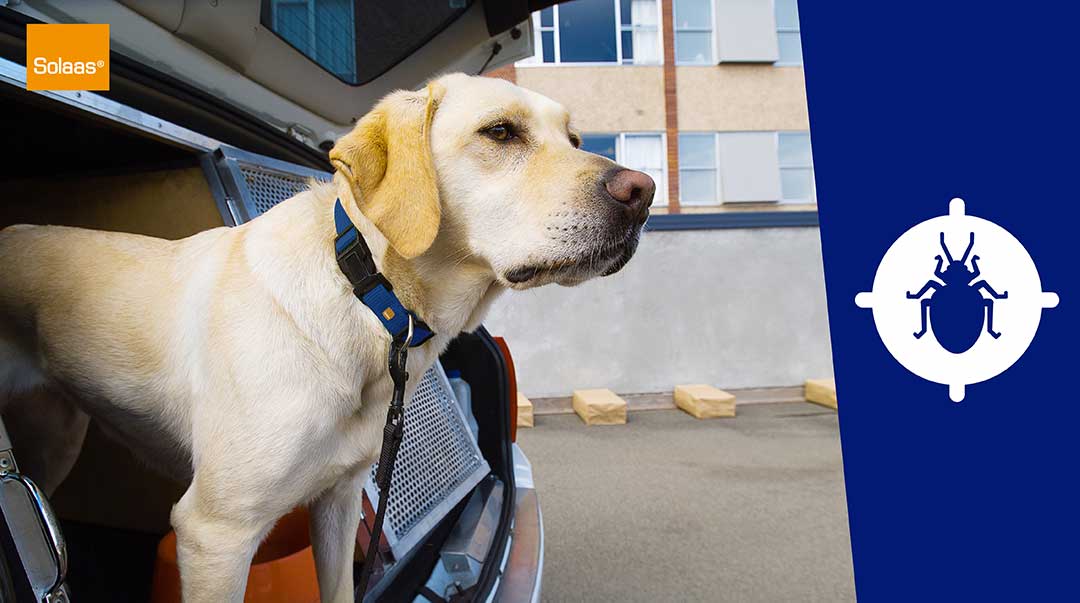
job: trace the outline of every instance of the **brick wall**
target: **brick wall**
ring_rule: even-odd
[[[665,126],[667,146],[668,182],[668,213],[679,213],[678,126],[676,71],[675,64],[673,2],[662,2],[662,13],[661,17],[664,60],[663,70],[665,113]]]

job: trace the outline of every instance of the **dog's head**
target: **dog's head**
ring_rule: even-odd
[[[633,255],[656,188],[649,175],[621,167],[606,158],[580,150],[580,136],[571,128],[567,111],[556,102],[502,80],[456,74],[439,78],[421,91],[392,93],[378,104],[351,133],[341,138],[330,153],[331,161],[349,183],[360,210],[378,227],[397,253],[409,259],[421,255],[438,239],[451,242],[458,261],[469,257],[492,269],[495,279],[507,287],[522,289],[553,282],[570,285],[618,271]]]

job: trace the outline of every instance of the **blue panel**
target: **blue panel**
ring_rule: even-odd
[[[905,2],[800,2],[800,13],[821,227],[829,322],[837,389],[857,600],[862,601],[1064,601],[1077,599],[1077,544],[1080,540],[1077,366],[1080,302],[1076,242],[1080,214],[1071,194],[1080,121],[1075,118],[1080,96],[1069,58],[1075,54],[1080,3],[1037,5],[992,2],[912,0]],[[1059,294],[1059,307],[1041,310],[1038,329],[1022,357],[1000,376],[967,386],[962,403],[951,402],[946,386],[927,381],[906,370],[883,344],[874,320],[879,311],[855,307],[855,294],[874,289],[878,265],[900,235],[927,219],[940,220],[961,253],[970,229],[947,215],[952,197],[965,199],[965,214],[997,224],[1022,244],[1033,260],[1042,290]],[[1027,260],[981,238],[974,243],[985,277],[996,289],[1012,288],[1009,299],[996,303],[994,322],[1001,325],[1001,339],[986,339],[987,349],[1007,354],[1004,317],[1012,315],[1014,331],[1032,305],[1033,286],[996,280]],[[910,287],[917,288],[933,276],[935,254],[942,252],[931,230],[923,258],[910,257]],[[911,306],[910,332],[919,328],[919,306]],[[969,223],[981,235],[988,227],[980,220]],[[974,367],[988,356],[962,358]],[[1017,68],[1004,71],[996,55]],[[874,127],[888,115],[887,131]]]
[[[593,153],[604,156],[614,161],[616,160],[616,135],[592,134],[584,134],[582,137],[581,149]]]
[[[653,231],[730,229],[796,227],[818,227],[818,213],[811,211],[733,211],[731,212],[663,215],[651,215],[644,229]]]
[[[617,61],[615,5],[609,0],[583,0],[560,5],[559,15],[560,25],[560,49],[562,62],[613,62]]]
[[[544,63],[555,63],[554,44],[554,36],[553,32],[541,32],[542,51]]]
[[[550,27],[554,25],[553,16],[553,8],[549,7],[542,10],[540,15],[541,27]]]
[[[622,55],[624,63],[633,63],[633,59],[634,55],[633,50],[633,32],[629,31],[621,31],[622,41]]]

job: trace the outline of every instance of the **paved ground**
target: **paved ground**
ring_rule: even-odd
[[[546,540],[543,595],[544,601],[854,601],[854,588],[836,413],[808,403],[747,405],[739,408],[738,418],[699,421],[677,410],[632,413],[628,426],[586,428],[575,415],[537,416],[537,428],[519,430],[519,442],[532,462],[544,517]]]

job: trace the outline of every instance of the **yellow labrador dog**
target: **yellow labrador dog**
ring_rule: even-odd
[[[329,154],[336,171],[332,183],[316,185],[241,227],[213,229],[179,241],[55,226],[13,226],[0,233],[0,399],[30,473],[51,491],[73,465],[90,415],[148,462],[191,483],[173,510],[185,601],[242,601],[251,555],[278,518],[298,505],[309,504],[322,601],[353,601],[353,544],[361,512],[361,487],[378,455],[386,406],[393,390],[386,366],[390,336],[370,309],[356,299],[334,256],[334,204],[339,198],[403,303],[427,323],[437,335],[408,355],[409,374],[422,376],[457,333],[477,327],[493,299],[506,289],[524,289],[549,283],[571,285],[619,270],[633,254],[656,187],[648,176],[581,150],[566,109],[549,99],[500,80],[454,74],[432,81],[422,92],[400,91],[385,97]],[[411,379],[407,400],[420,379]]]

